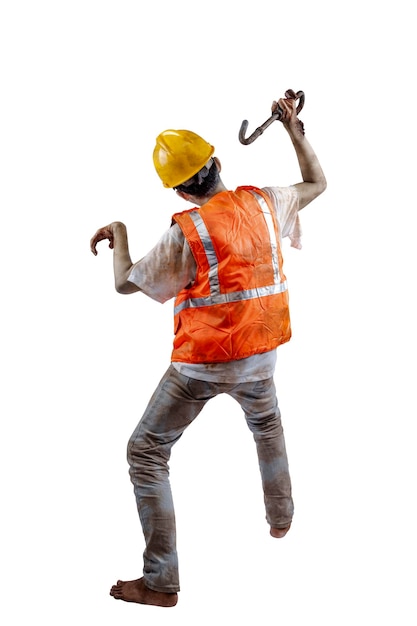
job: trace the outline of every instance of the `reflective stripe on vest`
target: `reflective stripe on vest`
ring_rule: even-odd
[[[175,306],[173,314],[178,315],[183,309],[196,307],[209,306],[226,303],[260,298],[281,293],[287,291],[287,284],[286,279],[282,280],[280,275],[278,251],[279,247],[276,236],[273,219],[271,212],[267,203],[263,197],[255,191],[251,189],[250,193],[255,197],[261,208],[267,226],[271,248],[272,261],[274,281],[272,285],[265,286],[231,293],[221,293],[218,272],[218,261],[213,243],[205,224],[198,211],[190,211],[189,215],[195,226],[205,252],[209,268],[208,274],[210,289],[210,295],[202,298],[190,298]]]

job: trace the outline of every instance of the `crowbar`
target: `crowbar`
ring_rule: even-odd
[[[276,111],[260,126],[252,133],[249,137],[245,138],[245,134],[248,126],[248,120],[243,120],[239,133],[239,141],[246,146],[256,140],[264,131],[264,130],[276,120],[280,120],[282,116],[283,112],[281,108],[278,105]],[[285,92],[286,98],[299,100],[296,111],[297,115],[303,108],[305,99],[305,95],[303,91],[299,91],[296,93],[290,89]]]

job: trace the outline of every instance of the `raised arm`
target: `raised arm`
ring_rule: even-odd
[[[96,257],[97,251],[96,247],[99,242],[103,240],[109,240],[109,248],[113,250],[113,264],[116,292],[123,294],[128,294],[140,291],[139,287],[133,283],[128,281],[131,270],[133,266],[129,252],[128,241],[126,226],[121,222],[114,222],[104,227],[100,228],[90,240],[90,249]]]
[[[296,108],[296,100],[293,99],[281,98],[278,103],[274,102],[272,106],[273,113],[279,105],[283,112],[281,120],[290,137],[296,152],[303,181],[294,185],[297,188],[299,196],[299,209],[303,208],[322,193],[325,191],[327,184],[324,174],[317,157],[313,149],[303,133],[302,123],[297,119]]]

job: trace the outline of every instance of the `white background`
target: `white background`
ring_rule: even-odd
[[[415,112],[414,23],[410,3],[337,2],[178,2],[4,0],[0,8],[1,242],[2,293],[1,528],[1,622],[8,626],[27,624],[163,624],[265,623],[292,626],[307,624],[333,625],[416,624],[415,593],[415,327]],[[215,145],[225,184],[286,185],[301,180],[294,153],[283,127],[275,123],[251,146],[241,146],[237,137],[242,119],[249,119],[248,134],[269,117],[271,102],[290,88],[306,92],[302,119],[328,179],[328,191],[302,212],[303,251],[283,247],[292,308],[293,339],[279,350],[276,379],[292,472],[296,513],[291,533],[281,542],[268,537],[254,446],[237,404],[225,396],[212,401],[173,451],[171,474],[177,517],[182,589],[177,607],[169,611],[115,601],[107,592],[116,580],[141,576],[143,543],[125,458],[125,444],[169,361],[172,339],[172,301],[161,306],[142,295],[120,296],[113,289],[112,254],[102,242],[97,259],[89,252],[89,240],[97,228],[117,219],[127,223],[133,260],[143,257],[169,225],[171,214],[188,206],[161,185],[153,168],[152,153],[157,134],[167,128],[190,128]]]

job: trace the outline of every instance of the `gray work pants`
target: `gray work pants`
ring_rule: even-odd
[[[146,545],[144,553],[144,577],[146,585],[155,591],[170,592],[179,591],[179,581],[174,508],[169,480],[169,461],[172,447],[201,411],[208,400],[222,393],[228,394],[237,400],[244,412],[246,420],[256,443],[263,489],[267,522],[275,528],[283,528],[291,523],[293,512],[290,479],[283,432],[273,379],[237,384],[206,382],[183,376],[171,364],[154,393],[128,444],[128,462]]]

